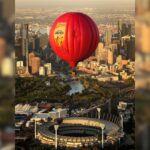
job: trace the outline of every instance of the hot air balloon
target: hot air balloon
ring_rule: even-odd
[[[99,34],[98,29],[96,25],[92,19],[88,16],[82,13],[76,12],[70,12],[62,15],[56,19],[52,26],[50,31],[49,38],[52,49],[58,56],[64,60],[69,63],[72,68],[75,68],[78,62],[83,60],[89,57],[94,52],[97,47],[99,40]]]

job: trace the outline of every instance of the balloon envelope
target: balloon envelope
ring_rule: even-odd
[[[98,29],[96,25],[92,19],[88,16],[82,13],[76,12],[69,12],[71,13],[66,13],[57,18],[53,24],[51,28],[49,38],[53,51],[61,58],[69,63],[72,68],[76,66],[78,62],[83,60],[87,58],[96,50],[99,40],[99,34]]]

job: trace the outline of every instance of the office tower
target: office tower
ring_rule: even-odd
[[[107,47],[110,43],[111,45],[112,39],[112,33],[108,28],[105,33],[104,42],[105,40],[105,44]]]
[[[98,64],[100,62],[100,58],[101,52],[104,46],[104,44],[100,42],[99,42],[98,46],[95,52],[95,54]]]
[[[113,50],[112,51],[114,52],[114,55],[118,55],[117,54],[118,45],[116,44],[111,44],[107,47]]]
[[[39,42],[40,46],[40,47],[42,50],[46,48],[48,43],[48,38],[47,34],[42,34],[44,35],[40,35],[39,40],[40,38],[40,44]]]
[[[107,56],[108,58],[108,53],[107,48],[104,48],[104,44],[99,42],[98,46],[95,53],[97,60],[98,63],[107,63],[107,58],[108,60]]]
[[[135,60],[135,37],[131,36],[126,36],[122,37],[122,46],[124,50],[124,54],[126,55],[126,59]]]
[[[37,74],[39,71],[40,66],[41,62],[41,59],[38,57],[33,57],[32,60],[32,74]]]
[[[118,24],[118,37],[116,41],[112,43],[118,44],[117,45],[117,49],[118,47],[117,51],[117,55],[121,54],[120,53],[121,45],[121,31],[122,27],[122,23],[119,19]]]
[[[115,51],[116,49],[117,51],[117,46],[119,45],[116,44],[110,44],[109,47],[110,48]]]
[[[119,64],[121,64],[123,59],[122,60],[122,56],[120,55],[118,55],[116,59],[116,62]]]
[[[121,36],[131,35],[132,29],[132,28],[131,24],[129,24],[123,23],[122,26],[121,32]]]
[[[102,48],[100,52],[100,63],[105,63],[106,64],[107,63],[108,55],[108,49],[106,48]]]
[[[30,52],[32,53],[29,53],[29,65],[31,68],[32,64],[32,58],[35,57],[35,53],[34,52]]]
[[[26,65],[26,74],[29,74],[29,70],[28,65],[29,67],[28,53],[28,28],[29,28],[28,24],[22,24],[21,26],[21,30],[22,44],[22,55],[25,59]]]
[[[22,45],[22,56],[25,57],[26,57],[26,52],[28,49],[28,24],[22,24],[21,26],[21,30],[20,33],[21,31]]]
[[[132,31],[132,25],[130,24],[128,24],[128,35],[130,35],[131,37]]]
[[[121,28],[122,24],[120,20],[118,22],[118,34],[121,34]]]
[[[133,61],[135,60],[135,37],[131,37],[129,41],[128,40],[126,44],[127,44],[126,48],[127,47],[126,51],[127,49],[127,59],[129,59]]]
[[[48,39],[47,34],[43,34],[45,35],[40,35],[35,38],[35,49],[38,53],[41,49],[42,50],[46,48],[48,43]]]
[[[30,52],[35,50],[35,39],[33,38],[29,38],[29,43],[28,47]]]
[[[45,76],[45,67],[41,66],[39,69],[39,75],[41,76]]]
[[[123,36],[127,35],[127,28],[125,23],[123,23],[122,26],[121,32],[121,36]]]
[[[46,69],[46,73],[47,75],[51,75],[52,73],[52,64],[50,63],[48,63],[44,65],[45,69]]]
[[[116,46],[114,47],[118,47],[115,49],[115,55],[119,55],[120,54],[121,44],[121,38],[120,33],[115,33],[117,34],[113,34],[112,40],[112,44],[111,44],[108,46],[111,47],[109,46],[113,44],[114,45]]]
[[[119,42],[121,40],[121,36],[122,24],[120,20],[118,22],[118,38],[117,38]]]
[[[108,50],[108,64],[111,65],[114,63],[114,52],[110,47]]]
[[[16,65],[17,68],[24,67],[23,61],[18,61],[17,60]]]
[[[22,51],[22,38],[17,38],[19,39],[15,39],[15,53],[17,60],[23,60]]]
[[[39,37],[35,37],[35,51],[37,52],[40,48],[40,41]]]
[[[127,41],[130,41],[130,36],[125,36],[121,38],[121,46],[124,47],[125,46]]]

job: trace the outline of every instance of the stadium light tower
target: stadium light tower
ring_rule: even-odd
[[[104,147],[104,130],[105,126],[103,125],[101,126],[102,132],[102,150]]]
[[[35,135],[35,139],[36,139],[37,133],[37,117],[34,118],[35,123],[34,130]]]
[[[58,118],[61,118],[61,109],[60,108],[57,110],[58,114]]]
[[[101,108],[97,108],[98,114],[98,119],[100,119],[101,113]]]
[[[55,131],[55,149],[57,150],[58,145],[58,141],[57,132],[59,127],[58,123],[57,125],[54,125]]]
[[[120,122],[122,129],[124,128],[123,123],[124,122],[123,118],[123,114],[120,114],[120,118],[121,118]]]

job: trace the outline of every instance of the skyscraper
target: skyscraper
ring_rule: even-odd
[[[118,22],[118,40],[122,39],[121,38],[121,36],[122,24],[120,20]]]
[[[129,24],[123,23],[122,26],[121,32],[121,36],[131,35],[132,29],[132,28],[131,24]]]
[[[32,74],[37,74],[39,71],[40,66],[41,62],[41,59],[38,57],[33,57],[32,60]]]
[[[21,29],[22,44],[22,55],[25,59],[26,65],[26,73],[28,76],[29,72],[29,68],[28,67],[29,65],[28,52],[29,54],[28,49],[28,41],[29,43],[28,36],[28,28],[29,28],[28,24],[22,24]]]
[[[28,49],[28,24],[22,24],[21,26],[21,30],[20,33],[21,31],[22,45],[22,56],[25,57],[26,57],[26,52]]]
[[[121,28],[122,24],[120,20],[118,22],[118,42],[117,46],[118,44],[118,48],[117,51],[118,49],[117,53],[119,55],[120,54],[121,44]]]
[[[35,51],[40,52],[38,51],[42,50],[46,48],[48,43],[48,39],[47,34],[43,34],[45,35],[42,35],[35,37],[35,44],[34,42],[35,46]]]
[[[130,41],[127,41],[127,59],[129,59],[133,61],[135,60],[135,37],[132,37],[131,35]]]
[[[101,57],[101,52],[104,47],[104,44],[100,42],[99,42],[98,46],[95,52],[95,55],[98,63],[99,63],[101,59],[100,55]]]
[[[17,60],[22,60],[23,59],[22,52],[22,38],[21,37],[15,40],[15,53]]]
[[[32,58],[36,56],[35,55],[32,51],[30,54],[29,52],[29,66],[32,67]]]
[[[110,43],[111,45],[112,39],[112,34],[111,30],[107,30],[105,33],[104,42],[105,40],[105,44],[107,47]]]
[[[126,55],[126,59],[135,60],[135,37],[133,36],[126,36],[122,37],[122,46],[124,50],[124,54]]]
[[[46,73],[47,75],[51,75],[52,73],[52,64],[50,63],[48,63],[44,65],[45,69],[46,69]]]
[[[30,52],[35,50],[35,39],[33,38],[29,38],[29,43],[28,47]]]
[[[108,64],[111,65],[114,63],[114,52],[110,47],[108,50]]]
[[[118,45],[116,44],[110,44],[109,46],[110,50],[111,48],[114,53],[114,54],[118,55],[117,54]]]
[[[128,35],[130,35],[131,37],[132,31],[132,25],[130,24],[128,24]]]

